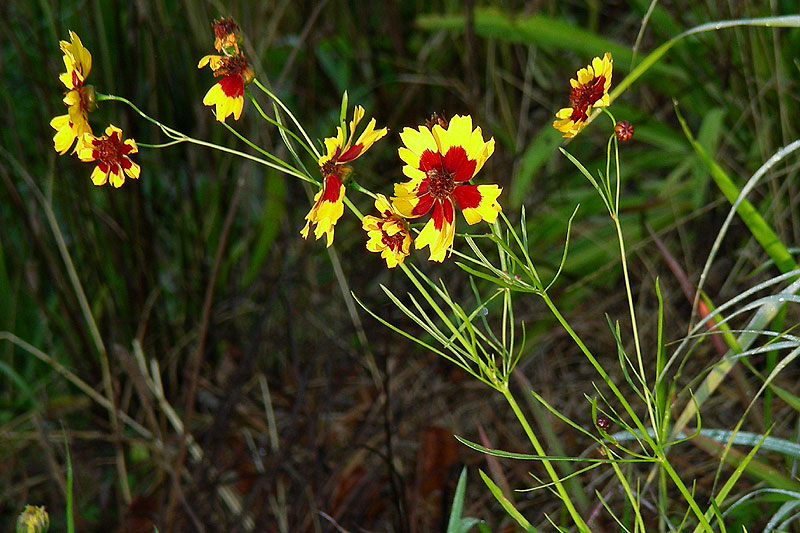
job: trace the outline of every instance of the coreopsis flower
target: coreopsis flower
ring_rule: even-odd
[[[121,129],[110,124],[106,129],[104,135],[98,138],[88,133],[84,135],[78,157],[85,162],[97,161],[97,165],[91,175],[91,181],[99,187],[109,181],[113,187],[121,187],[125,180],[125,175],[134,179],[138,179],[140,172],[140,167],[127,156],[138,152],[138,147],[133,139],[123,139]]]
[[[609,106],[608,91],[611,83],[613,62],[611,54],[606,52],[602,58],[596,57],[592,60],[591,64],[577,72],[577,79],[570,79],[571,88],[569,97],[570,107],[560,109],[556,114],[557,119],[553,124],[554,128],[564,133],[564,137],[570,138],[575,136],[583,127],[594,108]]]
[[[314,198],[314,205],[306,216],[306,226],[300,231],[303,238],[308,238],[311,225],[315,224],[314,233],[316,240],[326,234],[327,246],[331,246],[334,236],[334,226],[342,215],[345,190],[343,179],[350,173],[350,169],[346,164],[358,158],[378,140],[388,133],[388,128],[375,129],[376,121],[372,118],[357,140],[353,141],[357,127],[366,114],[363,106],[355,106],[353,118],[349,124],[349,134],[347,139],[341,127],[337,127],[337,136],[324,139],[326,152],[318,161],[323,179],[322,188]]]
[[[238,44],[240,33],[240,29],[233,19],[223,17],[213,22],[213,29],[215,37],[215,48],[218,52],[222,52],[228,55],[240,55]]]
[[[415,240],[416,250],[429,246],[430,260],[441,262],[452,248],[456,226],[455,215],[456,206],[461,210],[467,223],[472,225],[482,220],[493,223],[501,209],[497,200],[502,190],[498,185],[474,185],[468,183],[481,169],[494,150],[494,138],[484,141],[480,127],[473,129],[471,116],[456,115],[444,128],[441,123],[435,123],[432,127],[422,126],[417,129],[405,128],[400,135],[404,145],[398,152],[405,165],[402,170],[411,181],[394,185],[393,206],[400,215],[407,218],[418,218],[433,210],[431,217]]]
[[[411,238],[407,222],[393,207],[387,198],[383,194],[378,194],[374,205],[381,215],[380,217],[370,216],[365,216],[362,221],[362,226],[368,235],[367,250],[381,253],[381,257],[385,260],[388,268],[394,268],[408,256],[410,252]]]
[[[60,40],[60,48],[64,54],[63,59],[67,71],[59,75],[59,79],[68,90],[62,102],[69,108],[67,114],[54,117],[49,124],[57,131],[53,138],[55,150],[63,156],[72,146],[76,139],[81,139],[85,133],[92,133],[88,120],[88,113],[96,108],[96,98],[94,88],[90,85],[83,85],[91,69],[92,58],[90,52],[83,46],[79,37],[73,32],[69,30],[70,42]],[[79,144],[75,145],[75,151],[79,151]]]
[[[244,86],[252,81],[255,73],[246,60],[243,54],[238,55],[226,56],[208,55],[203,57],[198,64],[198,68],[202,68],[208,64],[211,68],[215,77],[222,77],[219,81],[210,88],[203,99],[203,104],[210,107],[215,105],[216,119],[222,123],[228,116],[233,115],[235,120],[239,119],[242,113],[244,98]]]

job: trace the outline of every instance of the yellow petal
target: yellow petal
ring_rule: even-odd
[[[99,166],[96,166],[93,171],[90,177],[94,185],[99,186],[104,185],[107,181],[108,177],[108,173],[102,171]]]

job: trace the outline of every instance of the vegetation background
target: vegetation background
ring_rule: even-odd
[[[470,114],[499,144],[481,175],[505,187],[500,203],[513,219],[525,205],[532,255],[544,271],[558,265],[569,214],[580,203],[565,271],[554,291],[578,333],[616,370],[616,345],[603,313],[628,324],[612,229],[593,189],[557,150],[562,140],[551,127],[554,111],[567,104],[568,80],[595,55],[614,53],[614,81],[620,81],[637,59],[682,31],[708,21],[795,13],[795,0],[746,1],[542,0],[500,2],[295,0],[254,2],[13,0],[0,4],[0,102],[3,118],[0,140],[0,443],[0,530],[9,531],[24,503],[47,505],[55,531],[65,531],[67,440],[74,479],[74,508],[78,531],[245,531],[245,523],[220,496],[220,487],[232,488],[258,531],[397,531],[442,531],[461,466],[471,467],[464,514],[485,519],[493,531],[514,531],[514,525],[479,481],[474,466],[489,470],[505,489],[529,487],[537,465],[521,461],[491,461],[454,441],[453,433],[504,450],[529,452],[525,437],[500,399],[453,367],[384,328],[352,304],[350,290],[384,317],[413,328],[378,288],[382,282],[402,295],[408,282],[366,251],[359,221],[347,214],[339,223],[333,248],[298,237],[313,192],[301,183],[231,156],[189,145],[139,152],[142,176],[117,190],[90,184],[90,166],[53,152],[49,119],[63,113],[59,43],[74,29],[94,56],[89,81],[101,91],[126,97],[160,121],[197,138],[243,149],[200,102],[213,78],[196,63],[213,50],[212,19],[230,15],[240,24],[256,75],[276,91],[316,139],[333,134],[343,91],[391,130],[357,165],[358,181],[386,195],[401,177],[397,133],[436,112]],[[681,289],[681,276],[694,283],[729,206],[681,131],[674,111],[676,102],[705,149],[740,185],[780,147],[798,138],[798,63],[800,36],[798,29],[736,28],[685,39],[613,106],[617,117],[634,123],[635,139],[622,147],[624,225],[645,346],[654,349],[657,275],[665,298],[666,340],[679,340],[687,331],[691,302]],[[519,299],[517,316],[527,324],[528,342],[514,381],[521,391],[531,388],[590,430],[594,374],[537,299]],[[778,271],[738,220],[723,245],[705,290],[720,303]],[[773,170],[750,199],[788,248],[800,242],[798,159],[793,155]],[[105,408],[64,376],[63,367],[105,398],[101,360],[43,207],[51,205],[106,347],[117,406],[150,434],[149,439],[126,423],[116,432]],[[732,428],[761,382],[750,373],[735,373],[703,408],[703,426]],[[796,439],[798,413],[768,394],[747,419],[743,429]],[[163,135],[123,105],[104,101],[90,119],[96,132],[113,122],[140,142],[163,142]],[[701,497],[710,491],[719,457],[688,442],[674,460]],[[550,448],[578,455],[592,443],[528,404]],[[181,442],[166,405],[183,415],[188,401],[194,406],[190,426],[204,457],[176,471]],[[597,121],[568,146],[591,169],[605,161],[606,121]],[[286,157],[281,141],[246,102],[243,118],[234,126],[259,145]],[[429,264],[417,253],[421,268],[467,302],[474,300],[466,276],[453,263]],[[518,508],[536,524],[559,508],[547,490],[512,494]],[[714,361],[715,347],[708,341],[693,352],[680,381],[686,386]],[[624,501],[610,474],[598,468],[581,480],[613,503]],[[164,396],[156,397],[136,357],[159,364]],[[731,522],[756,525],[769,503],[740,507]],[[797,368],[780,375],[780,386],[800,394]],[[590,496],[597,530],[615,530]],[[50,364],[10,340],[14,335],[47,355]],[[131,501],[120,487],[119,455],[124,458]],[[363,210],[371,209],[368,198],[351,195]],[[769,355],[752,361],[768,372]],[[742,494],[757,483],[743,477]],[[198,370],[198,389],[187,386]]]

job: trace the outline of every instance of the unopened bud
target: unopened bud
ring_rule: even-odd
[[[16,533],[47,533],[50,524],[49,517],[44,506],[39,507],[26,505],[21,514],[19,515],[16,526]]]
[[[596,419],[596,424],[597,428],[603,431],[607,431],[611,424],[611,420],[603,415],[598,415]]]
[[[631,139],[634,133],[634,129],[632,124],[629,122],[624,120],[616,123],[614,130],[618,141],[625,142]]]
[[[91,112],[95,111],[97,108],[97,100],[96,93],[95,89],[93,85],[85,85],[80,89],[81,93],[81,97],[83,100],[83,107],[86,111]]]

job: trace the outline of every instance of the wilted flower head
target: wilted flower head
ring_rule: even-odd
[[[602,58],[596,57],[592,60],[591,64],[577,72],[577,79],[570,79],[571,88],[569,97],[570,107],[560,109],[557,113],[553,126],[569,138],[573,137],[582,129],[593,109],[599,107],[607,107],[609,103],[608,91],[610,87],[612,74],[613,62],[611,54],[607,52]]]
[[[239,55],[239,50],[238,43],[240,35],[240,28],[232,18],[227,18],[223,17],[213,22],[213,29],[215,37],[215,48],[218,52],[222,52],[228,55]]]

